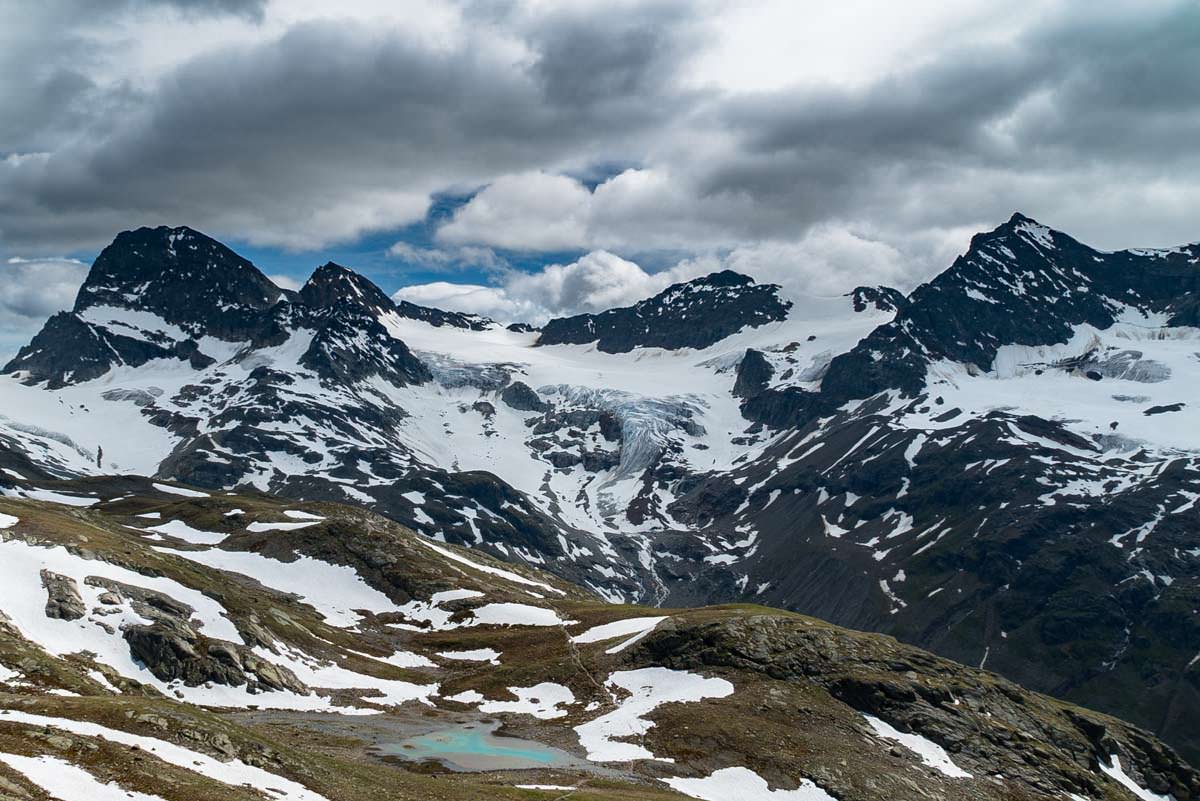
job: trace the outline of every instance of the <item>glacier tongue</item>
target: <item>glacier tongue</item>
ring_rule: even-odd
[[[672,439],[672,434],[703,438],[706,429],[695,420],[707,409],[702,399],[694,395],[655,397],[638,396],[625,391],[559,384],[538,388],[542,395],[561,400],[561,404],[611,412],[619,422],[621,429],[620,461],[609,480],[618,480],[638,475],[656,462]]]

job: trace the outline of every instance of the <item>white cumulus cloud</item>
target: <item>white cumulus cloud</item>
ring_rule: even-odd
[[[628,305],[655,294],[671,284],[709,272],[708,265],[697,261],[689,261],[669,270],[649,273],[637,264],[606,251],[593,251],[568,264],[553,264],[531,273],[510,270],[500,274],[495,286],[436,282],[405,287],[394,294],[395,299],[443,309],[481,314],[502,321],[521,321],[540,324],[553,317],[600,311],[610,308]]]
[[[459,244],[482,244],[513,250],[549,251],[568,250],[586,247],[592,195],[581,183],[570,177],[535,171],[502,176],[479,192],[464,206],[457,211],[451,221],[439,229],[438,238],[445,242]]]
[[[534,171],[505,175],[483,188],[437,231],[439,241],[462,245],[473,244],[520,251],[548,252],[579,249],[619,251],[665,249],[694,251],[739,242],[737,228],[754,210],[746,197],[735,193],[704,193],[666,170],[630,168],[598,184],[593,192],[574,177]]]
[[[490,248],[474,246],[462,246],[442,248],[420,247],[404,241],[398,241],[389,247],[386,253],[388,257],[413,265],[436,270],[471,267],[481,267],[489,269],[499,269],[506,266],[506,261]]]
[[[497,272],[493,285],[463,284],[444,281],[403,287],[393,297],[428,306],[479,314],[503,321],[521,321],[540,324],[551,318],[627,306],[654,295],[670,285],[729,268],[761,282],[778,284],[786,298],[843,295],[859,285],[888,285],[908,292],[923,277],[922,268],[929,258],[952,259],[969,238],[969,230],[953,230],[936,237],[913,238],[905,251],[845,225],[819,225],[798,241],[767,241],[681,259],[668,269],[650,272],[635,262],[605,250],[594,250],[567,264],[551,264],[530,273],[510,269]],[[910,252],[923,254],[915,259]]]
[[[287,290],[298,291],[301,287],[301,283],[292,277],[284,274],[274,274],[267,277],[278,287]]]

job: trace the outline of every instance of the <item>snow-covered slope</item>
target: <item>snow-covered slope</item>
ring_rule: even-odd
[[[1200,710],[1200,624],[1181,611],[1199,607],[1200,402],[1200,247],[1103,253],[1017,214],[996,230],[978,235],[951,268],[907,296],[887,288],[862,288],[842,298],[781,298],[778,288],[724,272],[669,289],[631,308],[554,322],[540,332],[393,302],[368,281],[337,265],[324,265],[298,294],[271,289],[253,266],[191,229],[146,229],[121,235],[101,256],[73,311],[54,318],[0,379],[0,467],[37,475],[144,474],[220,489],[243,488],[368,506],[425,534],[554,571],[613,600],[670,603],[753,600],[891,633],[1026,682],[1124,714],[1200,752],[1183,710]],[[211,305],[181,303],[180,289],[200,282]]]
[[[776,289],[727,272],[671,289],[638,307],[658,341],[669,341],[689,314],[736,332],[702,349],[641,347],[625,353],[608,353],[595,344],[546,344],[539,334],[393,304],[367,280],[333,264],[321,267],[303,289],[244,319],[242,341],[200,336],[197,308],[176,309],[139,270],[127,309],[113,305],[114,270],[158,241],[163,251],[163,282],[174,287],[178,247],[219,253],[219,246],[187,228],[123,233],[98,261],[102,278],[88,279],[69,325],[56,318],[9,366],[11,375],[0,380],[5,435],[46,469],[63,474],[122,472],[170,477],[216,487],[251,486],[261,490],[369,504],[432,536],[488,547],[503,556],[556,567],[613,598],[661,597],[650,533],[675,527],[667,511],[683,476],[723,470],[762,451],[773,432],[748,433],[733,390],[738,364],[748,349],[764,352],[808,375],[818,375],[834,354],[845,352],[892,313],[872,305],[855,311],[850,297],[779,300]],[[89,380],[55,351],[74,353],[57,332],[86,326],[89,341],[158,343],[155,359],[114,347],[107,371]],[[237,275],[255,268],[232,260],[226,267]]]

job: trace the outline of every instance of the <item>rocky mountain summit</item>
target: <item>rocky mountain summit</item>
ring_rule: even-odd
[[[1043,346],[1069,342],[1079,325],[1105,331],[1132,314],[1147,320],[1155,316],[1167,329],[1193,324],[1195,298],[1200,291],[1200,244],[1163,251],[1130,250],[1104,254],[1017,213],[1006,224],[989,233],[975,235],[967,252],[935,279],[915,289],[894,321],[875,330],[852,350],[832,362],[822,389],[832,403],[841,398],[863,398],[894,388],[911,394],[921,391],[929,364],[942,360],[990,371],[1001,349],[1014,346]]]
[[[336,264],[321,266],[298,294],[276,289],[252,264],[191,229],[145,229],[120,235],[98,260],[73,311],[55,316],[0,377],[0,466],[30,477],[143,474],[221,491],[264,492],[286,498],[358,504],[425,535],[558,575],[608,600],[672,606],[752,602],[887,634],[1040,690],[1127,718],[1200,761],[1200,738],[1190,720],[1200,711],[1200,528],[1199,297],[1200,246],[1105,253],[1020,215],[983,234],[946,271],[906,295],[887,287],[861,287],[843,298],[785,297],[779,288],[727,272],[675,286],[632,307],[552,321],[539,331],[392,301],[369,281]],[[182,287],[212,303],[184,303]]]
[[[32,380],[44,381],[52,387],[98,378],[120,364],[136,367],[156,358],[179,358],[200,370],[215,363],[213,357],[200,351],[197,340],[207,337],[222,341],[238,341],[256,336],[262,316],[285,294],[247,261],[219,243],[187,228],[162,227],[123,232],[97,257],[71,311],[54,315],[31,343],[10,364],[8,369],[25,371]],[[139,325],[144,314],[154,319],[148,327]]]
[[[760,326],[786,319],[791,303],[779,297],[777,285],[757,285],[749,277],[726,270],[690,282],[673,285],[654,297],[629,307],[551,320],[542,329],[536,344],[541,345],[596,343],[598,349],[607,353],[628,353],[636,348],[657,347],[673,350],[683,348],[704,349],[746,328]]]

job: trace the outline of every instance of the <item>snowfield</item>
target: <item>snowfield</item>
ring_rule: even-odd
[[[374,613],[397,612],[403,609],[381,592],[369,586],[353,568],[332,564],[303,555],[290,562],[284,562],[251,552],[223,550],[213,547],[207,550],[169,551],[172,555],[218,569],[249,576],[267,587],[297,596],[317,610],[329,625],[344,628],[356,627],[363,617],[356,610],[364,610]]]
[[[198,773],[208,778],[234,787],[248,785],[270,797],[291,801],[328,801],[324,797],[295,782],[237,760],[221,761],[202,753],[176,745],[167,741],[130,733],[93,723],[27,713],[15,710],[0,710],[0,721],[40,727],[51,727],[83,736],[103,739],[138,749],[174,766]],[[45,771],[34,768],[32,773],[18,767],[24,773],[50,793],[71,801],[100,798],[122,801],[127,798],[150,798],[136,794],[126,796],[126,791],[106,790],[97,782],[82,770],[65,770],[63,761],[50,758],[52,762],[44,764]],[[31,767],[29,762],[14,763],[5,755],[0,758],[14,766]],[[100,791],[101,795],[92,795],[84,791]],[[47,781],[56,783],[54,787],[42,782]]]
[[[703,677],[693,673],[658,667],[613,672],[608,678],[607,685],[629,692],[628,696],[619,702],[615,710],[574,728],[589,760],[607,762],[643,759],[671,762],[671,758],[657,757],[643,746],[617,739],[643,735],[655,724],[644,717],[663,704],[696,702],[709,698],[723,698],[734,693],[734,686],[724,679]]]
[[[581,633],[570,637],[572,642],[582,644],[600,642],[621,637],[628,638],[606,650],[606,654],[614,654],[622,651],[647,635],[655,629],[657,625],[667,618],[666,616],[629,618],[593,627]]]
[[[771,790],[767,782],[751,770],[743,767],[732,767],[719,770],[704,778],[667,778],[662,780],[675,790],[705,801],[839,801],[809,780],[803,780],[799,788],[792,790]]]
[[[60,758],[48,755],[32,757],[4,753],[0,753],[0,761],[24,776],[52,797],[64,801],[163,801],[162,797],[123,789],[114,783],[101,782],[87,771]]]

